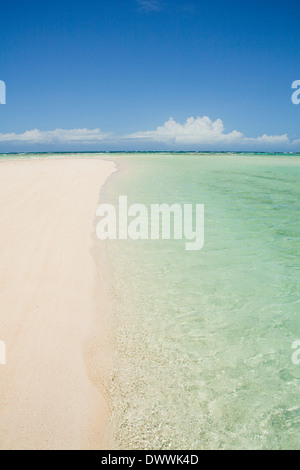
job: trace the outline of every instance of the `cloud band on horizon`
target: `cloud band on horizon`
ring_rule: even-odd
[[[139,131],[138,132],[120,136],[113,133],[105,133],[98,129],[89,130],[85,128],[81,129],[58,129],[50,131],[41,131],[37,129],[28,130],[23,133],[0,133],[0,143],[55,144],[55,143],[72,144],[80,143],[89,144],[93,144],[102,142],[110,145],[119,144],[117,145],[132,143],[141,144],[161,144],[168,145],[172,147],[193,146],[197,145],[206,146],[242,146],[271,145],[276,146],[300,144],[300,139],[294,141],[290,140],[287,134],[277,135],[270,135],[264,134],[257,137],[247,137],[242,133],[236,130],[226,133],[222,119],[211,120],[208,116],[198,117],[189,117],[183,125],[171,118],[162,125],[153,130]]]
[[[252,144],[256,143],[275,144],[286,144],[290,143],[287,134],[270,136],[265,134],[256,138],[247,138],[240,132],[236,130],[228,133],[224,133],[224,124],[220,118],[213,122],[208,116],[200,117],[195,118],[193,117],[188,118],[184,124],[177,123],[172,117],[161,126],[152,131],[141,131],[127,136],[128,138],[159,142],[178,144],[205,144],[209,145],[216,144]]]
[[[73,129],[69,130],[63,129],[58,129],[50,131],[41,131],[37,129],[29,130],[19,134],[13,133],[0,134],[0,142],[21,142],[46,144],[59,142],[68,143],[80,142],[89,143],[93,143],[103,141],[108,138],[111,134],[107,133],[103,133],[98,129],[91,130],[84,128],[82,129]]]

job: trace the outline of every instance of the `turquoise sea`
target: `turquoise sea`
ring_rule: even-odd
[[[116,161],[120,169],[107,183],[100,201],[117,204],[119,195],[127,195],[129,203],[183,203],[205,204],[205,247],[199,252],[185,252],[183,241],[111,241],[107,243],[113,299],[113,323],[115,354],[115,368],[112,386],[114,447],[122,449],[300,449],[300,367],[292,363],[292,343],[300,337],[300,276],[299,267],[300,157],[295,155],[199,154],[147,154],[108,155]]]
[[[300,244],[300,156],[271,154],[205,154],[114,153],[100,155],[116,162],[120,170],[109,179],[101,195],[101,202],[118,203],[119,195],[127,195],[129,204],[178,203],[205,204],[205,247],[199,252],[185,252],[184,241],[97,241],[107,253],[113,303],[112,330],[114,350],[114,370],[111,391],[113,411],[113,448],[125,449],[300,449],[300,367],[292,363],[292,343],[300,338],[300,274],[299,264]],[[19,154],[0,158],[36,158],[51,156]],[[93,156],[87,153],[77,157]],[[58,154],[67,158],[69,154]]]

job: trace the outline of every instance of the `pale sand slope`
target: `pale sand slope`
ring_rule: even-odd
[[[7,350],[7,365],[0,365],[0,449],[100,449],[105,447],[106,428],[109,418],[109,401],[104,394],[110,371],[109,352],[107,337],[107,313],[109,306],[105,282],[90,251],[93,244],[95,213],[102,185],[115,168],[113,163],[96,159],[53,159],[0,161],[0,340],[5,341]]]

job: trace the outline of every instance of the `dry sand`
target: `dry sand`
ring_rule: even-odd
[[[1,161],[0,169],[0,340],[5,341],[7,352],[7,365],[0,365],[0,449],[101,449],[106,447],[107,426],[109,419],[109,399],[106,392],[110,371],[110,359],[108,337],[108,319],[109,303],[105,281],[91,252],[95,215],[101,187],[115,168],[113,163],[98,159],[48,158],[46,159]]]

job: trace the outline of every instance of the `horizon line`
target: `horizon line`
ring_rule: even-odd
[[[102,154],[117,153],[183,153],[192,153],[199,154],[203,153],[212,154],[271,154],[294,155],[300,155],[300,151],[296,152],[274,151],[267,151],[235,150],[172,150],[97,150],[93,151],[83,150],[79,151],[75,150],[74,151],[70,150],[67,151],[63,150],[57,150],[55,151],[30,151],[8,152],[1,152],[0,150],[0,155],[19,155],[42,154],[80,154],[84,153],[91,154],[104,153]]]

